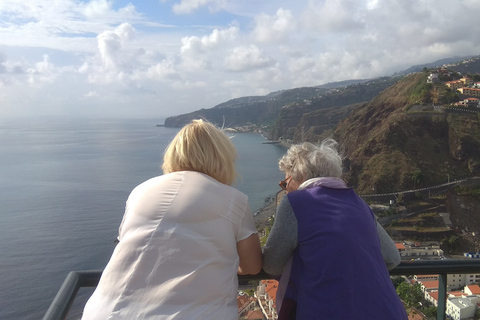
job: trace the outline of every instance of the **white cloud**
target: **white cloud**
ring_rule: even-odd
[[[308,30],[318,32],[330,32],[334,34],[349,31],[357,31],[363,28],[364,22],[359,17],[359,12],[361,13],[359,2],[354,0],[327,0],[323,1],[310,1],[304,12],[301,21],[303,25],[302,28],[306,28]]]
[[[260,49],[256,45],[251,45],[247,47],[243,46],[234,48],[230,53],[225,59],[225,66],[228,70],[237,71],[247,71],[259,68],[264,68],[270,66],[274,63],[274,60],[268,56]]]
[[[233,44],[237,37],[239,30],[237,26],[232,26],[227,29],[222,30],[214,29],[210,35],[199,37],[195,36],[185,37],[181,39],[182,45],[180,49],[180,54],[182,58],[183,68],[187,70],[208,70],[214,65],[218,63],[220,53]]]
[[[182,46],[180,50],[183,55],[187,54],[192,55],[203,53],[209,50],[215,49],[218,47],[230,42],[234,41],[237,37],[239,31],[238,27],[233,26],[223,30],[214,29],[210,35],[201,37],[194,36],[181,38]]]
[[[295,32],[297,28],[297,24],[291,12],[291,11],[280,8],[273,17],[265,14],[261,14],[255,18],[256,26],[252,33],[254,38],[257,42],[263,43],[274,42],[282,41],[288,38],[291,33]]]
[[[148,77],[154,79],[167,80],[169,79],[178,80],[180,76],[177,70],[176,69],[175,62],[171,59],[165,59],[160,62],[148,68],[146,72],[147,76]]]
[[[186,14],[191,13],[196,10],[203,7],[208,7],[212,11],[217,11],[225,7],[226,0],[183,0],[178,3],[173,5],[173,11],[178,14]]]
[[[475,0],[451,1],[442,0],[408,1],[384,0],[300,0],[296,1],[206,0],[175,0],[147,1],[133,0],[130,4],[111,0],[1,0],[0,5],[0,114],[13,113],[22,110],[61,112],[63,107],[70,112],[94,112],[94,106],[106,114],[118,115],[118,108],[136,116],[139,104],[149,112],[172,115],[210,107],[234,97],[258,94],[300,86],[312,86],[334,81],[388,75],[414,65],[447,57],[472,55],[480,53],[480,25],[474,23],[480,10],[480,2]],[[78,100],[78,105],[67,107]],[[45,103],[35,103],[43,99]]]
[[[95,91],[88,91],[85,95],[84,93],[84,97],[88,98],[93,97],[98,97],[99,95],[99,93]]]
[[[97,36],[98,44],[99,51],[101,59],[106,70],[110,70],[114,71],[118,68],[121,61],[119,61],[122,50],[122,46],[125,46],[126,43],[134,37],[135,29],[131,25],[127,23],[123,23],[113,31],[106,31]]]
[[[105,16],[107,14],[111,11],[112,5],[112,1],[102,0],[93,0],[95,1],[88,2],[81,6],[82,12],[87,18],[96,18]]]
[[[51,83],[57,78],[56,69],[51,62],[50,64],[48,55],[44,55],[43,60],[36,63],[34,67],[27,69],[28,77],[28,83],[33,84],[47,83]]]
[[[379,0],[368,0],[366,6],[368,10],[373,10],[378,7]]]

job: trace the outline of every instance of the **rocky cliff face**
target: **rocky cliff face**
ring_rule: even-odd
[[[345,178],[350,186],[356,187],[359,193],[379,193],[410,189],[447,182],[448,179],[461,178],[478,174],[479,153],[474,151],[480,148],[479,114],[460,112],[446,113],[442,111],[418,112],[409,112],[412,96],[418,86],[426,80],[426,74],[418,73],[401,80],[395,85],[384,91],[368,103],[352,111],[338,126],[333,135],[342,145],[346,160]]]

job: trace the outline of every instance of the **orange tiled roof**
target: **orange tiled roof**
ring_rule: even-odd
[[[460,297],[468,295],[467,294],[463,292],[459,291],[454,291],[450,292],[447,292],[447,294],[452,295],[456,297]]]
[[[246,304],[250,303],[250,300],[248,295],[237,295],[237,306],[239,309],[243,308]]]
[[[472,293],[473,294],[480,294],[480,286],[478,285],[469,285],[467,286],[468,288]]]
[[[438,285],[439,281],[437,280],[433,280],[431,281],[417,281],[420,283],[427,289],[431,289],[438,288]]]
[[[460,297],[466,295],[466,294],[459,291],[450,291],[452,292],[447,292],[446,298],[448,299],[448,296],[451,295],[455,296],[456,297]],[[427,293],[435,300],[438,301],[439,292],[437,291]]]
[[[438,291],[435,291],[427,293],[435,300],[438,301],[438,295],[439,295]]]

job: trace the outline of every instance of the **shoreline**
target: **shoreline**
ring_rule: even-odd
[[[274,216],[276,212],[277,207],[285,193],[283,190],[280,190],[272,197],[270,201],[254,214],[254,219],[257,231],[261,232],[266,228],[264,227],[270,226],[270,218]]]

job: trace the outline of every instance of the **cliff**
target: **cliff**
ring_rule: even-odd
[[[478,113],[450,110],[446,112],[442,109],[418,112],[409,110],[413,103],[427,103],[418,98],[429,100],[429,91],[424,91],[427,73],[417,73],[406,77],[380,94],[369,102],[353,110],[336,128],[333,135],[342,145],[347,167],[344,178],[350,186],[356,187],[358,193],[380,193],[411,189],[443,183],[451,179],[480,174],[480,154],[475,151],[480,149],[480,126]]]

